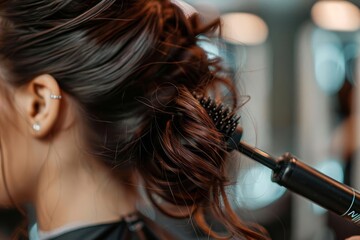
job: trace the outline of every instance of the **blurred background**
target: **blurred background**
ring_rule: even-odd
[[[277,156],[289,151],[306,163],[334,178],[360,190],[360,147],[360,91],[358,85],[360,78],[360,0],[344,1],[284,0],[186,0],[210,20],[219,16],[223,18],[223,29],[222,34],[226,46],[224,51],[211,44],[204,43],[204,48],[212,54],[224,56],[228,65],[235,74],[244,105],[240,111],[245,140],[249,143]],[[360,228],[337,217],[300,196],[291,193],[271,182],[271,171],[238,154],[241,164],[236,185],[230,191],[233,197],[233,204],[243,218],[257,222],[266,227],[273,239],[296,240],[330,240],[341,239],[353,235],[360,234]],[[19,220],[19,215],[12,211],[0,211],[0,240],[5,239]],[[185,225],[170,221],[165,222],[177,225],[179,235],[184,239],[201,239],[201,234],[188,229]]]

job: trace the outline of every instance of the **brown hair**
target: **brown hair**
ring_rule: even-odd
[[[58,82],[62,90],[76,99],[86,114],[85,118],[89,126],[89,141],[92,153],[112,165],[136,169],[141,175],[149,196],[158,208],[171,215],[154,200],[154,196],[158,196],[170,203],[179,206],[188,206],[199,226],[213,237],[218,239],[222,238],[211,230],[204,218],[205,212],[211,212],[227,229],[232,237],[251,239],[267,239],[256,228],[247,226],[238,219],[230,205],[224,188],[228,183],[226,168],[228,161],[226,147],[222,137],[205,111],[194,96],[193,92],[208,94],[208,92],[224,85],[233,93],[235,88],[223,73],[219,59],[209,59],[206,53],[198,44],[198,36],[215,30],[219,25],[219,20],[202,28],[198,16],[194,15],[188,19],[179,7],[168,0],[141,0],[135,1],[113,0],[90,0],[86,1],[72,0],[51,1],[41,0],[0,0],[0,56],[2,68],[6,70],[6,80],[14,86],[19,86],[41,74],[51,74]]]

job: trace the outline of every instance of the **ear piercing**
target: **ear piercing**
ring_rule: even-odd
[[[50,94],[50,99],[58,100],[62,99],[62,96],[60,95]]]
[[[32,127],[35,132],[39,132],[41,129],[41,125],[37,122],[35,122],[32,126]],[[60,95],[50,94],[50,99],[58,100],[62,99],[62,96]]]
[[[36,122],[36,123],[33,124],[32,127],[35,132],[39,132],[41,129],[41,128],[40,124]]]
[[[39,132],[41,129],[41,125],[37,122],[35,122],[32,126],[32,127],[35,132]],[[62,99],[62,96],[60,95],[50,94],[50,99],[58,100]]]

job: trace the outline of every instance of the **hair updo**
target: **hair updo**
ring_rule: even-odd
[[[267,239],[254,228],[249,228],[238,219],[229,205],[224,189],[228,182],[226,170],[228,160],[225,144],[222,137],[205,111],[194,96],[193,92],[205,94],[225,85],[230,91],[234,90],[230,80],[223,75],[219,59],[209,59],[205,51],[198,44],[198,36],[215,30],[219,25],[219,20],[207,26],[201,26],[198,16],[186,17],[180,8],[169,0],[55,0],[0,0],[0,52],[1,68],[5,69],[5,80],[15,86],[20,86],[41,74],[50,74],[56,79],[61,89],[74,98],[85,113],[85,118],[89,132],[87,138],[91,147],[92,154],[112,165],[136,170],[140,173],[150,198],[158,196],[170,203],[179,206],[188,206],[200,227],[216,238],[221,238],[209,228],[204,219],[204,214],[209,211],[226,227],[233,237],[252,239]],[[169,214],[163,209],[153,200],[154,205]]]

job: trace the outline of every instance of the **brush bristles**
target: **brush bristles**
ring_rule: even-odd
[[[196,96],[196,97],[212,119],[218,131],[222,133],[226,139],[232,136],[232,135],[236,129],[239,122],[240,117],[237,116],[234,111],[230,110],[230,108],[226,107],[222,104],[216,104],[213,100],[209,98]]]

